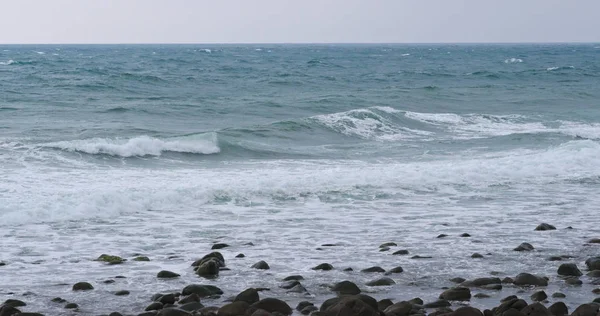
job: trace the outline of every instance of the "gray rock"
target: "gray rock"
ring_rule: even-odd
[[[600,270],[600,257],[594,257],[586,260],[585,263],[588,268],[588,270]]]
[[[557,273],[562,276],[574,276],[579,277],[577,276],[582,276],[583,274],[578,268],[576,264],[572,263],[564,263],[566,264],[561,264],[558,269]]]
[[[542,277],[537,276],[527,273],[519,273],[515,278],[513,282],[513,284],[517,285],[518,286],[547,286],[548,284],[548,280]]]
[[[240,253],[236,255],[235,258],[243,258],[246,256],[242,253]]]
[[[464,233],[459,236],[463,238],[467,237],[471,237],[471,235],[467,233]]]
[[[543,291],[540,291],[533,293],[530,297],[532,301],[537,302],[543,301],[547,299],[548,298],[547,294]]]
[[[466,301],[470,300],[471,296],[471,294],[469,288],[463,287],[454,287],[456,288],[451,288],[445,291],[441,294],[440,294],[439,298],[442,299],[450,301]]]
[[[600,238],[595,238],[588,240],[588,243],[595,244],[600,244]]]
[[[582,304],[574,310],[571,316],[594,316],[598,314],[599,309],[600,305],[596,304]]]
[[[330,306],[325,310],[322,310],[320,315],[325,316],[378,316],[380,315],[378,310],[359,298],[350,296],[352,297],[346,297],[339,300],[334,304]]]
[[[322,263],[312,268],[312,270],[318,270],[329,271],[334,269],[334,268],[331,264],[327,263]]]
[[[79,282],[75,284],[74,284],[72,288],[73,291],[82,291],[91,290],[95,288],[90,284],[91,283],[86,282]]]
[[[388,307],[394,304],[392,300],[388,299],[383,299],[377,302],[378,308],[379,311],[383,311]]]
[[[527,243],[521,243],[521,244],[512,250],[517,251],[530,251],[534,250],[534,248],[531,244]]]
[[[473,296],[473,297],[478,298],[489,298],[490,296],[484,293],[478,293],[474,295]]]
[[[361,270],[361,272],[370,273],[384,273],[385,271],[384,269],[378,266],[375,266]]]
[[[588,277],[595,278],[599,278],[600,276],[600,270],[594,270],[590,271],[586,274]]]
[[[393,268],[386,272],[385,274],[388,275],[399,273],[402,273],[404,271],[402,267],[400,266]]]
[[[170,271],[164,270],[163,270],[159,272],[158,271],[157,278],[175,278],[181,276],[178,274]]]
[[[387,277],[383,277],[366,283],[367,286],[388,286],[396,284],[396,282],[392,279]]]
[[[362,292],[361,291],[355,283],[348,281],[342,281],[335,284],[334,285],[331,289],[332,291],[337,292],[341,295],[354,295],[359,294]]]
[[[251,305],[259,301],[260,300],[259,295],[257,290],[253,288],[248,288],[240,293],[234,298],[234,302],[237,301],[243,301]]]
[[[270,267],[267,263],[267,262],[261,260],[261,261],[258,262],[252,265],[251,268],[265,270],[270,269]]]
[[[552,225],[545,223],[541,223],[543,224],[539,224],[535,229],[535,231],[541,231],[556,230],[556,227]]]
[[[571,277],[564,280],[567,285],[578,286],[582,285],[584,283],[581,280],[575,277]]]
[[[311,302],[307,301],[302,301],[297,304],[296,309],[297,311],[301,311],[308,306],[313,306],[315,305]]]

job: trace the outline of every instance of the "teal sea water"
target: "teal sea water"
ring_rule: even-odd
[[[0,261],[7,262],[0,296],[29,291],[48,297],[76,295],[56,284],[123,274],[131,281],[125,286],[140,298],[174,285],[157,282],[152,274],[161,267],[181,272],[182,284],[196,280],[188,262],[209,251],[211,243],[218,240],[235,245],[226,257],[242,251],[248,255],[237,268],[248,270],[244,276],[224,274],[221,284],[233,293],[249,286],[267,285],[269,281],[247,267],[261,257],[272,265],[275,278],[298,272],[311,275],[310,266],[329,261],[335,266],[404,265],[406,272],[397,277],[397,292],[426,297],[436,294],[425,289],[447,286],[447,276],[486,276],[490,271],[555,273],[556,264],[545,260],[548,255],[571,254],[580,265],[595,249],[579,247],[589,237],[599,237],[600,147],[600,44],[515,45],[186,45],[0,46],[0,229],[3,241]],[[128,256],[141,252],[153,258],[152,263],[106,268],[101,272],[89,273],[99,264],[90,260],[104,252]],[[428,264],[377,252],[377,244],[392,240],[415,254],[432,256]],[[123,285],[106,284],[92,295],[72,297],[90,308],[101,310],[93,301]],[[509,251],[525,240],[540,250],[525,255]],[[317,275],[305,285],[316,295],[328,293],[318,285],[325,277]],[[542,221],[560,228],[543,236],[532,229]],[[467,231],[476,238],[434,240],[439,233],[456,235]],[[469,258],[472,252],[495,254],[483,263]],[[340,242],[342,246],[314,254],[319,244]],[[340,271],[330,275],[362,281],[363,275],[346,276]],[[584,294],[568,296],[572,304],[587,300]],[[131,299],[110,298],[129,309]],[[257,245],[251,251],[240,246],[250,241]],[[566,291],[558,279],[550,286]]]

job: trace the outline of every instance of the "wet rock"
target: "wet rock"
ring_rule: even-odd
[[[165,294],[156,299],[155,301],[157,301],[163,304],[164,305],[171,304],[171,305],[175,303],[176,302],[176,298],[174,294]]]
[[[552,256],[548,258],[548,261],[561,261],[564,259],[560,256]]]
[[[509,277],[506,277],[502,279],[501,282],[503,284],[510,284],[514,283],[514,279]]]
[[[512,308],[510,308],[502,313],[501,316],[529,316],[516,309]],[[549,314],[548,316],[550,316]]]
[[[209,285],[203,285],[193,284],[185,287],[182,291],[182,295],[188,295],[195,294],[199,296],[200,298],[212,296],[217,295],[222,295],[223,291],[219,288],[215,286]]]
[[[130,294],[130,291],[125,290],[122,290],[115,292],[114,295],[119,296],[125,296]]]
[[[159,310],[163,308],[163,304],[159,302],[154,302],[152,303],[146,307],[145,311]]]
[[[395,251],[395,252],[391,254],[394,255],[408,255],[409,253],[409,251],[405,249],[400,249],[402,250]]]
[[[440,299],[444,299],[450,301],[466,301],[470,300],[471,296],[470,290],[468,288],[462,287],[454,287],[456,288],[451,288],[443,292],[439,297]]]
[[[257,290],[253,288],[249,288],[241,292],[234,298],[234,302],[241,301],[245,302],[251,305],[259,301],[260,300],[259,295]]]
[[[547,286],[548,284],[548,280],[542,277],[536,276],[532,274],[528,273],[519,273],[515,278],[513,282],[513,284],[514,284],[518,286]]]
[[[331,289],[331,290],[340,294],[341,295],[354,295],[359,294],[362,292],[361,291],[355,283],[348,281],[343,281],[336,283]]]
[[[73,291],[82,291],[91,290],[95,288],[90,284],[91,283],[86,282],[79,282],[75,284],[74,284],[72,288]]]
[[[524,307],[521,311],[522,313],[526,315],[533,316],[550,316],[550,314],[548,310],[545,306],[538,302],[537,302]]]
[[[304,315],[308,315],[319,310],[316,306],[312,305],[306,307],[300,311],[300,313]]]
[[[388,251],[392,248],[386,247],[382,247],[384,248],[380,248],[379,251],[382,252]]]
[[[354,271],[353,268],[349,267],[342,270],[345,272],[349,272]]]
[[[161,310],[157,313],[157,316],[191,316],[192,314],[187,311],[183,310],[179,308],[169,307],[171,308],[165,308]]]
[[[56,297],[52,299],[51,302],[58,303],[63,303],[67,301],[59,297]]]
[[[564,302],[557,302],[553,304],[548,308],[548,310],[552,316],[564,316],[568,315],[568,308]]]
[[[150,259],[146,256],[138,256],[132,259],[133,261],[144,262],[150,261]]]
[[[113,312],[108,315],[109,316],[124,316],[120,313],[116,312]]]
[[[6,266],[6,263],[2,261],[0,261],[0,268],[2,266]]]
[[[246,256],[242,253],[240,253],[236,255],[235,258],[243,258]]]
[[[573,277],[565,279],[565,282],[567,285],[578,286],[582,285],[584,283],[581,280],[575,277]]]
[[[425,256],[415,255],[416,256],[412,256],[411,259],[430,259],[433,257],[429,256]]]
[[[112,284],[116,282],[115,280],[109,280],[111,279],[102,281],[103,284]]]
[[[104,262],[110,264],[120,264],[126,261],[127,260],[117,256],[105,254],[103,254],[99,256],[95,261],[99,261]]]
[[[566,295],[564,293],[558,292],[556,292],[552,294],[552,297],[555,298],[566,298]]]
[[[453,311],[451,308],[447,307],[437,308],[434,312],[428,314],[428,316],[437,316],[448,315],[452,315]]]
[[[225,305],[218,309],[217,316],[232,316],[245,315],[247,310],[250,306],[251,305],[246,302],[242,301],[238,301],[228,304]]]
[[[441,299],[436,301],[428,303],[423,305],[424,308],[438,308],[447,307],[451,306],[451,303],[447,300]]]
[[[312,270],[316,270],[329,271],[334,269],[334,268],[331,264],[327,263],[322,263],[312,268]]]
[[[440,239],[438,238],[444,238],[448,236],[447,234],[441,234],[437,236],[436,238]]]
[[[67,303],[64,308],[67,309],[75,309],[79,307],[78,304],[74,303]]]
[[[16,299],[8,299],[1,305],[0,306],[4,305],[5,306],[20,307],[28,305],[26,303],[20,300]]]
[[[594,270],[590,271],[586,274],[588,277],[595,278],[599,278],[600,276],[600,270]]]
[[[596,288],[592,290],[592,293],[596,294],[600,294],[600,288]]]
[[[374,266],[372,267],[371,267],[361,270],[361,272],[370,273],[384,273],[385,271],[386,270],[378,266]]]
[[[287,293],[306,293],[309,291],[301,284],[299,283],[287,291]]]
[[[197,275],[202,277],[209,278],[214,278],[218,277],[220,269],[220,266],[217,260],[215,260],[211,259],[204,262],[200,265],[197,267],[196,272]]]
[[[302,301],[297,304],[296,309],[297,311],[301,311],[308,306],[313,306],[315,305],[311,302],[307,301]]]
[[[501,315],[511,309],[515,309],[515,310],[519,311],[525,307],[527,306],[527,302],[521,299],[514,298],[514,299],[509,300],[505,301],[499,306],[491,310],[493,311],[495,315]]]
[[[192,266],[197,267],[201,266],[204,263],[211,260],[215,261],[219,266],[220,267],[225,267],[225,260],[223,256],[220,252],[215,251],[208,254],[192,263]]]
[[[451,282],[458,283],[462,283],[466,281],[466,279],[459,277],[454,278],[450,279]]]
[[[258,262],[252,265],[251,268],[265,270],[270,269],[270,267],[267,263],[267,262],[261,260],[261,261]]]
[[[509,296],[508,296],[500,300],[501,303],[513,300],[517,300],[519,298],[515,295],[511,295]]]
[[[380,248],[393,247],[397,246],[397,244],[393,242],[387,242],[382,244],[378,247]]]
[[[540,291],[533,293],[530,297],[532,301],[537,302],[543,301],[547,299],[548,298],[547,294],[543,291]]]
[[[380,316],[379,311],[375,308],[359,298],[355,297],[346,297],[338,301],[333,305],[329,307],[325,310],[321,312],[321,316]]]
[[[535,231],[541,231],[556,230],[556,227],[552,225],[545,223],[540,223],[535,229]]]
[[[530,251],[534,250],[534,248],[531,244],[524,242],[525,243],[521,243],[521,244],[512,250],[516,251]]]
[[[464,306],[456,309],[451,315],[452,316],[483,316],[483,313],[479,310],[473,307],[468,306]]]
[[[285,302],[281,300],[273,298],[265,298],[253,304],[248,308],[248,312],[252,313],[257,310],[261,309],[271,313],[278,312],[284,315],[291,315],[293,311],[291,307]]]
[[[283,279],[284,281],[299,280],[297,281],[301,280],[304,280],[304,278],[300,275],[293,275],[289,276]]]
[[[229,245],[225,243],[218,243],[214,244],[211,248],[211,250],[217,250],[222,249],[228,247],[229,247]]]
[[[392,300],[388,299],[383,299],[377,302],[378,308],[379,311],[383,311],[390,306],[394,304]]]
[[[413,314],[417,311],[416,310],[415,306],[411,303],[406,301],[402,301],[394,304],[390,306],[384,310],[384,314],[388,316],[404,316],[406,315]]]
[[[473,253],[471,256],[471,258],[484,258],[484,256],[478,253]]]
[[[571,316],[596,316],[598,313],[600,305],[596,304],[582,304],[574,310]]]
[[[273,314],[261,309],[255,311],[249,316],[274,316]],[[282,314],[277,314],[277,316],[279,316]],[[204,315],[203,313],[202,315]]]
[[[577,277],[583,275],[583,274],[578,268],[576,264],[572,263],[564,263],[566,264],[561,264],[558,269],[557,274],[563,276],[575,276]]]
[[[375,280],[370,281],[365,284],[368,286],[388,286],[396,284],[396,282],[392,279],[387,277],[383,277]]]
[[[141,313],[137,314],[137,316],[155,316],[157,315],[157,311],[148,311]]]
[[[480,288],[488,290],[492,290],[497,291],[502,290],[502,288],[503,288],[501,284],[487,284],[489,285],[484,285],[480,287]]]
[[[189,303],[181,304],[180,303],[179,309],[190,312],[192,312],[201,310],[206,307],[205,306],[199,302],[187,302]]]
[[[461,285],[463,286],[470,287],[480,287],[488,285],[496,284],[500,284],[501,282],[500,278],[494,277],[487,277],[483,278],[479,278],[472,280],[463,282]]]
[[[200,296],[194,293],[191,294],[186,296],[179,299],[178,303],[181,305],[194,302],[200,302]]]
[[[290,280],[292,281],[288,281],[281,284],[280,285],[279,287],[285,289],[290,289],[299,284],[300,284],[300,282],[295,280]]]
[[[473,296],[473,297],[478,298],[489,298],[490,296],[484,293],[478,293],[474,295]]]
[[[157,278],[175,278],[181,276],[178,274],[170,271],[164,270],[163,270],[159,272],[158,271]]]
[[[471,235],[467,233],[464,233],[460,235],[460,237],[465,238],[467,237],[471,237]]]
[[[595,238],[588,240],[588,243],[595,244],[600,244],[600,238]]]
[[[594,257],[586,260],[585,263],[588,268],[588,270],[600,270],[600,257]]]
[[[8,305],[0,305],[0,316],[6,316],[21,315],[21,311],[15,307]]]
[[[400,266],[393,268],[386,272],[385,274],[388,275],[399,273],[402,273],[404,271],[402,267]]]

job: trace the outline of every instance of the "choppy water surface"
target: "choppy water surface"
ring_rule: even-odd
[[[596,280],[583,276],[583,287],[568,287],[555,275],[559,263],[545,260],[551,255],[571,255],[583,270],[586,257],[600,254],[599,246],[584,245],[589,238],[599,237],[600,147],[600,48],[583,45],[488,45],[204,46],[0,46],[0,232],[1,236],[0,299],[19,298],[30,303],[27,309],[56,314],[64,313],[63,305],[47,303],[56,295],[79,304],[83,313],[141,310],[154,292],[179,290],[189,283],[216,283],[229,297],[248,287],[271,287],[271,294],[294,302],[307,298],[276,287],[281,277],[301,273],[315,303],[332,295],[322,284],[348,279],[362,284],[378,275],[342,271],[346,266],[358,270],[377,264],[387,269],[401,265],[406,272],[392,276],[398,284],[390,288],[363,288],[379,298],[434,300],[451,277],[513,276],[520,272],[540,273],[552,278],[546,292],[563,291],[570,306],[590,301]],[[216,280],[198,279],[188,265],[208,252],[216,240],[233,246],[222,250],[231,269]],[[106,266],[92,260],[104,252],[130,258],[139,253],[149,256],[152,261]],[[493,298],[471,301],[474,306],[488,307],[517,290],[507,286],[502,292],[485,292]],[[90,293],[73,293],[69,286],[78,281],[91,281],[97,289]],[[154,276],[162,268],[183,274],[178,280],[159,281]],[[248,266],[263,258],[271,265],[271,271],[255,271]],[[511,251],[522,242],[530,242],[537,249],[527,254]],[[309,268],[330,261],[337,270],[317,273]],[[532,231],[541,221],[556,225],[557,231]],[[378,245],[391,240],[399,245],[388,252],[379,252]],[[110,285],[100,282],[118,275],[127,276]],[[124,288],[132,295],[118,298],[111,293]],[[397,249],[409,249],[409,256],[392,256]],[[484,259],[469,258],[475,252],[486,254]],[[326,242],[340,245],[316,250]],[[410,259],[411,255],[432,256],[428,259]],[[467,231],[471,238],[457,237]],[[246,258],[234,258],[241,251]]]

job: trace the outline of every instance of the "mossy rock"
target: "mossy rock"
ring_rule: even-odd
[[[121,257],[112,255],[102,254],[95,260],[105,262],[109,264],[120,264],[127,260],[122,258]]]
[[[134,261],[150,261],[150,259],[148,257],[144,256],[138,256],[132,259]]]

